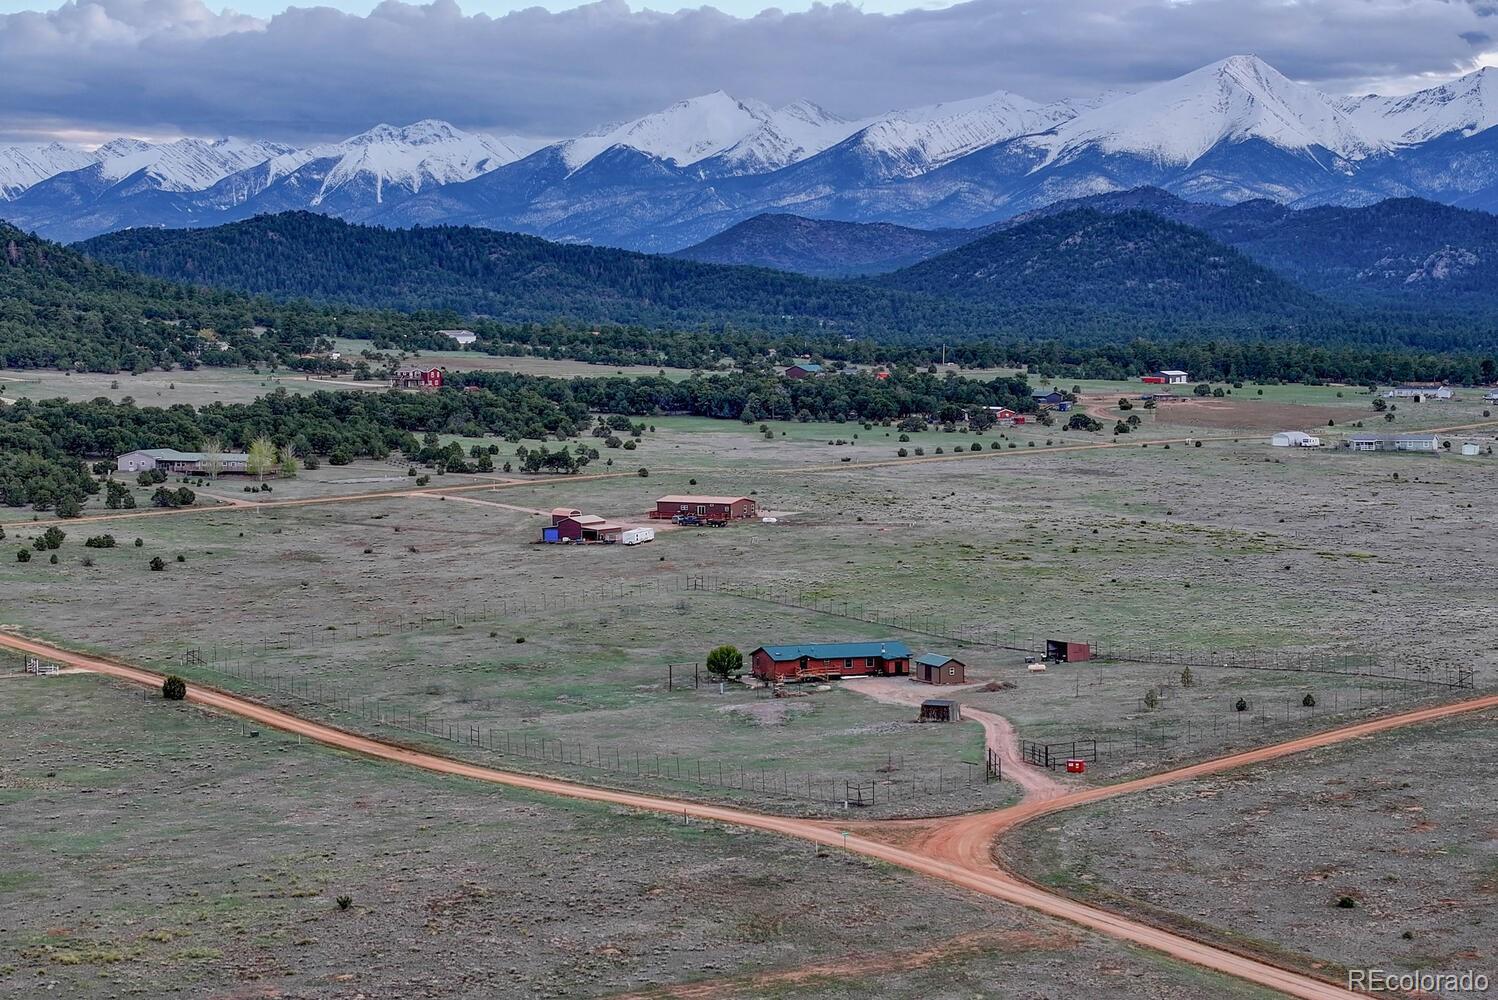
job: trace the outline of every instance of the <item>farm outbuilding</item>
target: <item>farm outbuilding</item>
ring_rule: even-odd
[[[1282,431],[1274,434],[1269,441],[1271,445],[1277,447],[1320,447],[1321,439],[1301,431]]]
[[[1165,384],[1186,384],[1189,380],[1189,373],[1182,370],[1160,370],[1153,373],[1153,378],[1159,382]]]
[[[1026,423],[1026,416],[1010,408],[999,406],[985,407],[993,416],[997,424],[1001,426],[1018,426]]]
[[[766,682],[850,676],[903,676],[909,674],[912,653],[904,643],[895,641],[761,646],[750,654],[752,672],[754,676]]]
[[[953,723],[961,720],[960,705],[951,699],[925,699],[920,706],[919,722],[932,722]]]
[[[798,363],[787,367],[783,373],[786,378],[799,379],[821,375],[824,369],[822,365],[813,363]]]
[[[1478,444],[1471,442],[1462,443],[1461,450],[1461,454],[1467,457],[1471,457],[1479,455],[1481,450]]]
[[[926,653],[914,658],[914,678],[921,683],[940,685],[961,684],[965,683],[965,663],[949,656],[933,653]]]
[[[1062,640],[1046,640],[1046,647],[1045,658],[1054,662],[1086,662],[1092,660],[1092,652],[1089,644]]]
[[[655,509],[650,516],[657,519],[670,519],[679,515],[692,515],[709,519],[736,520],[750,519],[756,516],[757,506],[755,499],[744,497],[693,495],[669,495],[658,498]]]
[[[1044,406],[1054,406],[1066,401],[1064,394],[1060,390],[1037,388],[1032,390],[1032,398],[1035,403]]]
[[[605,518],[595,515],[573,513],[558,517],[554,512],[554,524],[543,530],[542,541],[606,542],[619,542],[624,531],[624,526],[608,522]]]

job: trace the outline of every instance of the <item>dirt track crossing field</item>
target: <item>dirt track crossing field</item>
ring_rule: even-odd
[[[1340,987],[1082,904],[1025,882],[996,866],[991,853],[995,838],[1018,825],[1067,808],[1234,769],[1394,729],[1498,707],[1496,694],[1373,720],[1111,786],[1093,788],[1046,800],[1033,800],[1012,808],[925,825],[914,850],[882,842],[878,825],[854,833],[825,822],[774,816],[700,803],[617,791],[479,766],[347,732],[209,688],[194,685],[189,692],[191,702],[369,757],[441,773],[568,797],[752,828],[855,852],[996,898],[1054,916],[1202,967],[1232,975],[1294,997],[1346,1000],[1357,995]],[[146,686],[159,687],[162,675],[98,657],[80,654],[12,635],[0,636],[0,645]],[[896,823],[895,836],[907,836]]]

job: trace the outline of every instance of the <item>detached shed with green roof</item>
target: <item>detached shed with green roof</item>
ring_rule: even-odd
[[[753,675],[767,683],[852,676],[904,676],[909,674],[912,653],[904,643],[896,641],[873,641],[869,642],[824,643],[764,646],[755,649],[750,655]]]
[[[952,657],[935,653],[926,653],[914,658],[915,679],[922,683],[937,685],[953,685],[965,683],[965,663]]]

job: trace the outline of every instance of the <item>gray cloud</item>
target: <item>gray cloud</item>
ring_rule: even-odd
[[[942,9],[871,15],[843,2],[791,14],[775,9],[742,19],[705,7],[668,14],[632,10],[621,0],[607,0],[555,14],[538,7],[501,16],[465,15],[452,0],[417,6],[387,0],[366,17],[326,8],[294,8],[268,20],[211,11],[199,0],[81,0],[52,11],[0,16],[0,130],[15,135],[131,132],[254,135],[294,141],[341,137],[378,122],[440,117],[466,127],[541,135],[568,134],[715,89],[777,103],[805,96],[845,114],[861,114],[1004,89],[1042,100],[1140,86],[1241,51],[1261,55],[1288,75],[1336,91],[1362,91],[1464,72],[1490,36],[1491,20],[1473,4],[1448,0],[1071,0],[977,0]]]

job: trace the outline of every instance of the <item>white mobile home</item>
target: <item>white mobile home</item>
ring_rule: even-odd
[[[1436,434],[1401,435],[1356,434],[1348,438],[1348,445],[1353,451],[1372,452],[1384,451],[1413,452],[1432,454],[1439,453],[1439,443]]]

